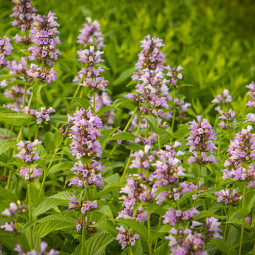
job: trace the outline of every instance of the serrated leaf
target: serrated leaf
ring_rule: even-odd
[[[124,140],[131,141],[135,141],[136,137],[134,134],[127,132],[121,132],[119,133],[114,135],[109,138],[109,140]]]
[[[0,144],[0,154],[3,154],[4,153],[16,145],[16,141],[6,141]]]
[[[47,86],[47,83],[43,82],[40,81],[39,83],[34,85],[35,86],[32,86],[31,90],[32,90],[34,98],[35,98],[38,103],[44,106],[43,99],[42,101],[41,95],[41,91],[44,86]]]
[[[76,102],[80,104],[83,108],[87,110],[91,105],[90,106],[90,101],[87,99],[75,97],[67,97],[67,99],[71,99]]]
[[[117,222],[124,224],[133,229],[135,233],[139,234],[141,239],[142,239],[142,240],[147,242],[148,240],[148,231],[146,227],[145,227],[143,223],[137,221],[132,219],[118,219]]]
[[[102,150],[106,145],[107,141],[110,135],[112,134],[120,128],[118,126],[117,128],[107,129],[102,129],[101,131],[101,135],[102,133],[103,137],[99,137],[98,139],[102,147]]]
[[[3,122],[10,125],[17,126],[21,126],[25,125],[26,126],[31,125],[35,123],[35,119],[32,117],[26,114],[22,113],[18,113],[14,112],[16,113],[0,113],[0,122]]]
[[[63,162],[59,163],[51,167],[48,174],[52,174],[60,171],[70,170],[73,166],[74,164],[71,162]]]
[[[58,214],[56,215],[51,215],[38,220],[39,225],[36,229],[36,231],[39,237],[41,238],[45,236],[49,233],[54,231],[59,230],[66,228],[74,227],[75,225],[75,219],[72,218],[64,215],[62,214]]]
[[[115,236],[117,236],[118,232],[116,229],[116,226],[110,221],[101,221],[93,225],[95,227],[106,231],[110,233]]]
[[[107,205],[102,205],[104,206],[99,206],[95,211],[95,212],[99,212],[107,216],[108,218],[113,219],[113,215],[111,210],[109,206]]]
[[[106,232],[102,232],[104,233],[99,233],[91,237],[86,241],[85,246],[86,252],[85,254],[101,255],[104,251],[107,245],[115,239],[116,238],[112,235]]]
[[[113,183],[109,183],[106,185],[105,186],[103,190],[97,193],[97,198],[101,197],[101,196],[106,194],[110,192],[112,192],[118,190],[122,187],[122,184],[118,182],[111,182]]]

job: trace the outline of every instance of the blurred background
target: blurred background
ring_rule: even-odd
[[[249,84],[254,79],[255,69],[255,1],[251,0],[149,0],[82,0],[38,0],[33,3],[40,14],[46,14],[50,11],[56,13],[60,26],[60,37],[62,44],[60,48],[62,55],[56,66],[58,73],[58,85],[54,90],[52,86],[52,93],[61,93],[67,95],[72,88],[71,83],[73,78],[80,69],[76,52],[77,48],[76,39],[86,17],[90,17],[94,20],[98,20],[101,25],[101,30],[105,37],[105,65],[110,69],[104,73],[110,83],[109,90],[115,99],[124,92],[129,92],[134,88],[125,86],[129,83],[140,48],[140,41],[148,34],[162,38],[165,45],[162,50],[166,55],[166,59],[170,66],[183,66],[184,83],[191,85],[180,90],[186,97],[186,101],[192,103],[198,111],[208,104],[218,92],[222,92],[223,88],[228,88],[236,103],[237,109],[243,101],[246,92],[245,85]],[[12,27],[10,15],[15,4],[8,0],[0,0],[1,9],[0,16],[0,36],[12,36],[17,33],[17,29]]]

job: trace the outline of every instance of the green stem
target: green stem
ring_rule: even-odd
[[[159,220],[158,225],[158,229],[160,227],[162,219],[162,218],[161,214]],[[156,238],[154,249],[155,250],[156,250],[158,241],[158,238]]]
[[[41,195],[45,181],[49,170],[52,165],[52,164],[57,153],[64,138],[63,135],[53,155],[49,164],[47,168],[47,169],[49,169],[44,172],[43,181],[42,181],[40,189],[38,198],[38,202],[40,201]]]
[[[129,246],[128,251],[128,255],[134,255],[132,250],[132,246]]]
[[[79,254],[84,255],[86,255],[85,247],[86,235],[86,228],[85,230],[86,224],[85,225],[86,218],[84,213],[82,216],[82,246],[81,253]]]
[[[240,244],[239,249],[239,255],[243,254],[242,253],[243,240],[244,232],[244,226],[245,220],[243,216],[243,218],[241,230]],[[243,196],[242,199],[242,208],[245,208],[245,200],[246,186],[246,182],[244,182]]]
[[[134,112],[126,125],[123,131],[123,132],[127,132],[126,131],[128,128],[132,120],[133,119],[136,112],[138,108],[137,106]],[[116,149],[118,145],[118,143],[116,142],[113,148],[110,153],[110,155],[112,155]]]
[[[96,94],[94,90],[93,97],[93,111],[95,114],[95,109],[96,103],[95,94]]]
[[[148,234],[148,240],[147,242],[149,250],[149,255],[152,255],[152,245],[150,241],[150,233],[151,235],[150,231],[151,233],[150,226],[150,220],[149,209],[147,206],[147,220]]]
[[[159,152],[161,148],[160,141],[160,136],[158,133],[158,142]],[[158,108],[157,110],[157,124],[159,130],[159,121]]]
[[[130,154],[126,165],[121,178],[120,181],[120,183],[122,183],[126,175],[126,172],[129,166],[131,159]],[[139,122],[138,127],[136,132],[136,136],[139,132],[140,128],[142,119],[140,118],[139,117]],[[131,150],[130,153],[131,154],[134,152]]]
[[[32,210],[31,206],[32,208],[31,199],[31,190],[30,183],[28,183],[27,190],[28,201],[29,211],[29,222],[33,221],[32,220]],[[30,248],[33,249],[33,239],[32,232],[32,228],[30,228],[30,232],[31,246]],[[30,172],[30,167],[29,170]]]
[[[201,173],[201,165],[199,165],[198,179],[197,182],[197,187],[199,190],[199,185]]]

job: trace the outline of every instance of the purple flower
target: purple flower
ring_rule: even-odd
[[[42,122],[46,122],[50,120],[49,114],[55,112],[55,110],[51,107],[47,109],[45,107],[41,107],[41,110],[40,111],[36,111],[32,109],[30,109],[26,106],[23,111],[24,111],[24,113],[29,115],[34,116],[37,118],[37,124],[41,124]]]
[[[90,201],[84,201],[82,202],[81,213],[83,214],[87,214],[87,211],[90,211],[98,207],[97,202],[96,200],[92,202]]]
[[[101,157],[102,153],[101,146],[97,139],[100,136],[102,136],[98,128],[102,128],[102,122],[100,118],[98,118],[89,108],[87,111],[83,108],[82,108],[74,113],[74,118],[68,115],[68,119],[70,128],[69,136],[72,140],[70,146],[72,155],[78,159],[85,156],[92,157]]]
[[[167,65],[166,70],[168,70],[167,76],[171,77],[170,78],[171,83],[171,87],[174,89],[177,89],[177,81],[178,79],[182,79],[183,77],[181,73],[177,73],[180,72],[183,68],[181,66],[170,68],[172,67],[168,66]]]
[[[21,167],[20,173],[24,178],[24,179],[29,181],[32,180],[37,177],[41,175],[42,175],[42,169],[40,168],[36,169],[38,168],[34,168],[26,167],[27,168]]]
[[[245,129],[235,135],[234,140],[230,141],[229,149],[227,150],[228,154],[228,158],[224,164],[225,169],[222,170],[224,174],[223,175],[223,179],[228,178],[234,178],[237,180],[246,180],[253,181],[255,178],[255,167],[252,163],[255,158],[255,135],[251,133],[252,127],[250,125]],[[248,184],[248,186],[253,183]]]
[[[3,231],[13,232],[17,232],[16,226],[15,226],[14,222],[9,222],[11,223],[6,223],[0,227],[2,228],[1,229],[5,230]]]
[[[82,45],[86,48],[89,48],[89,46],[95,46],[95,48],[99,50],[103,47],[104,47],[103,40],[103,36],[100,31],[100,25],[97,20],[92,22],[92,19],[89,17],[86,18],[87,22],[87,23],[82,25],[84,28],[80,30],[80,33],[78,37],[77,43]]]
[[[165,215],[163,215],[164,220],[163,221],[164,224],[170,223],[170,225],[174,226],[175,224],[176,223],[185,220],[191,220],[195,214],[199,214],[199,211],[193,208],[190,209],[186,211],[176,210],[172,208],[168,211],[167,211]]]
[[[211,125],[208,123],[206,119],[201,120],[200,114],[197,118],[198,123],[194,120],[191,122],[189,122],[190,135],[187,139],[188,141],[187,145],[191,145],[189,151],[192,152],[195,157],[191,156],[188,160],[187,162],[191,164],[195,162],[199,164],[204,164],[217,162],[216,158],[212,155],[207,155],[208,152],[212,154],[216,147],[212,142],[211,140],[217,140],[217,139]]]
[[[237,203],[242,199],[242,195],[239,195],[237,191],[238,190],[233,189],[231,194],[230,195],[230,190],[228,189],[224,190],[219,190],[221,191],[214,193],[219,196],[217,200],[217,202],[225,201],[225,205],[230,204]]]
[[[211,103],[217,103],[221,105],[226,105],[224,104],[232,102],[232,98],[229,94],[229,90],[225,89],[222,94],[217,95],[215,99],[211,101],[213,102]]]
[[[15,245],[15,247],[14,251],[18,252],[19,254],[20,255],[55,255],[59,254],[59,251],[54,251],[56,250],[52,249],[48,252],[46,250],[48,245],[45,241],[41,242],[40,246],[40,250],[39,252],[34,250],[29,251],[26,253],[23,252],[21,246],[18,244]]]
[[[10,208],[8,209],[6,209],[0,214],[11,217],[16,217],[17,215],[15,214],[23,214],[27,212],[28,207],[25,205],[20,203],[22,202],[18,201],[17,200],[17,204],[13,203],[14,202],[10,203]]]
[[[13,49],[11,42],[10,44],[11,40],[11,39],[5,36],[4,36],[2,40],[0,37],[0,67],[6,67],[8,63],[5,59],[5,57],[13,53],[12,52],[11,50]]]
[[[32,64],[31,64],[29,69],[26,72],[28,76],[34,79],[36,78],[40,78],[43,81],[49,84],[50,83],[53,81],[54,81],[58,78],[56,76],[57,74],[57,73],[52,66],[52,68],[45,67],[42,71],[42,67],[38,67],[38,65]]]
[[[255,84],[253,81],[252,83],[246,86],[247,89],[248,87],[249,91],[247,94],[250,98],[247,104],[246,105],[246,106],[251,107],[255,108],[253,107],[255,107],[255,100],[254,102],[255,96]]]
[[[133,235],[133,230],[131,229],[130,231],[126,231],[124,227],[123,226],[117,227],[116,228],[119,232],[116,239],[121,245],[123,251],[127,246],[134,246],[136,240],[140,239],[140,237],[139,235],[135,233]]]
[[[36,152],[37,152],[37,148],[35,146],[42,143],[42,142],[37,139],[32,143],[30,141],[26,141],[26,142],[21,141],[17,144],[19,152],[19,154],[16,154],[13,156],[22,159],[25,163],[32,164],[34,160],[35,161],[39,159],[41,159],[40,158]]]
[[[218,124],[220,126],[225,129],[231,128],[233,127],[233,123],[237,122],[236,121],[235,116],[235,112],[230,109],[225,111],[225,113],[219,106],[214,109],[219,112],[220,116],[219,117],[220,120],[224,120]]]

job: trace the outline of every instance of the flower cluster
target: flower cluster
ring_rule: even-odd
[[[246,94],[250,97],[248,103],[245,105],[249,107],[255,108],[255,84],[253,81],[252,83],[246,86],[246,88],[250,89],[248,90],[250,91]]]
[[[40,78],[48,83],[56,79],[56,73],[53,68],[48,68],[48,66],[52,66],[54,64],[53,60],[57,60],[58,56],[62,53],[56,48],[56,44],[60,44],[59,36],[55,36],[60,33],[56,28],[60,26],[56,21],[57,18],[54,13],[50,12],[47,17],[39,15],[34,18],[34,23],[32,24],[32,28],[30,32],[31,41],[36,44],[29,47],[28,50],[32,52],[32,55],[28,57],[32,61],[37,60],[43,64],[39,67],[35,65],[31,65],[30,70],[27,70],[27,74],[31,77],[36,78]]]
[[[7,66],[8,62],[6,61],[5,57],[13,53],[12,52],[11,50],[13,49],[11,42],[10,44],[11,40],[11,39],[5,36],[4,36],[2,40],[0,37],[0,67],[2,67],[2,68]]]
[[[190,135],[187,139],[188,141],[187,145],[191,145],[189,151],[193,153],[194,156],[189,157],[188,161],[187,162],[191,164],[195,162],[199,164],[204,164],[217,162],[216,158],[212,155],[207,156],[207,152],[213,153],[213,150],[217,148],[216,147],[212,142],[211,140],[217,140],[217,139],[211,125],[208,123],[206,119],[202,120],[200,114],[197,118],[198,123],[194,120],[191,122],[189,122]]]
[[[15,223],[13,222],[7,223],[7,222],[3,225],[1,225],[1,229],[5,230],[3,231],[12,232],[17,232],[17,229]]]
[[[69,207],[68,209],[76,208],[76,209],[81,211],[82,214],[87,214],[87,212],[92,210],[98,207],[96,199],[95,201],[81,201],[81,205],[78,201],[75,195],[74,194],[73,196],[68,198],[68,199],[73,201],[69,203]]]
[[[35,109],[30,109],[26,106],[23,111],[24,111],[24,113],[29,115],[34,116],[37,118],[37,124],[42,124],[42,122],[49,121],[50,119],[49,115],[50,113],[54,113],[56,111],[51,107],[47,109],[45,107],[41,107],[41,110],[39,111],[33,110]]]
[[[10,203],[10,208],[8,209],[6,209],[0,214],[11,217],[16,217],[18,213],[19,214],[25,214],[27,211],[28,207],[26,205],[22,204],[21,205],[21,201],[17,201],[17,204],[13,203],[14,202]]]
[[[239,195],[237,191],[238,190],[233,189],[231,193],[230,189],[225,189],[227,190],[219,190],[221,191],[214,193],[219,196],[218,197],[217,202],[225,201],[225,205],[230,204],[230,205],[236,203],[237,203],[242,199],[242,195]]]
[[[229,90],[225,89],[222,94],[217,95],[216,98],[211,102],[214,103],[221,105],[219,106],[218,106],[214,109],[220,114],[219,119],[220,120],[222,120],[218,125],[222,127],[224,129],[228,129],[233,127],[233,123],[237,122],[236,121],[235,116],[235,112],[231,109],[223,109],[225,108],[224,106],[229,103],[232,102],[232,98],[229,94]]]
[[[181,73],[178,73],[184,68],[180,66],[179,65],[176,69],[175,67],[172,68],[169,66],[168,65],[166,69],[168,70],[167,76],[171,77],[170,78],[171,83],[171,87],[174,89],[177,89],[177,84],[178,78],[180,81],[183,77]]]
[[[98,175],[97,173],[101,171],[104,171],[104,166],[103,166],[100,164],[102,163],[95,160],[91,160],[93,161],[89,164],[83,164],[81,161],[77,162],[71,170],[77,177],[72,178],[70,181],[69,186],[72,185],[86,187],[86,186],[87,181],[89,186],[94,184],[99,187],[102,188],[102,178],[100,172]]]
[[[119,232],[116,239],[121,245],[122,250],[126,248],[128,246],[134,246],[136,241],[136,240],[140,239],[140,236],[138,234],[134,233],[133,235],[132,231],[133,232],[132,230],[128,231],[127,232],[123,226],[119,226],[121,227],[116,227],[116,228]]]
[[[100,136],[102,136],[98,128],[102,128],[102,123],[101,119],[94,114],[91,109],[86,110],[82,108],[74,113],[74,117],[68,116],[68,120],[70,124],[70,129],[69,136],[72,140],[70,147],[72,150],[72,155],[78,159],[82,157],[101,157],[102,153],[101,146],[97,139]]]
[[[18,255],[55,255],[59,254],[59,251],[57,251],[53,249],[52,249],[48,252],[46,251],[47,249],[48,244],[47,243],[43,241],[42,243],[41,241],[40,247],[40,251],[38,251],[32,250],[25,253],[22,249],[20,245],[18,244],[15,245],[15,247],[14,251],[18,252]]]
[[[228,154],[228,158],[224,164],[225,169],[222,170],[224,174],[223,175],[223,179],[228,178],[234,178],[237,180],[246,180],[250,181],[247,186],[253,185],[255,178],[255,165],[252,163],[255,158],[255,135],[251,133],[252,128],[249,124],[246,129],[244,129],[235,135],[234,140],[230,141],[229,149],[227,150]]]
[[[89,17],[86,18],[87,23],[83,24],[83,29],[80,30],[80,33],[78,37],[77,43],[83,45],[85,49],[86,48],[89,48],[89,46],[95,46],[95,48],[99,50],[103,47],[104,47],[103,38],[103,36],[100,31],[100,25],[97,20],[92,22],[92,19]]]
[[[35,13],[37,12],[36,8],[32,7],[32,1],[28,0],[13,0],[11,1],[17,5],[13,8],[13,14],[10,15],[10,16],[15,18],[14,21],[11,22],[13,26],[18,26],[21,30],[21,31],[25,32],[30,29],[31,29],[31,26],[35,17]],[[24,42],[29,43],[30,41],[26,33],[26,36],[22,37],[22,36],[17,35],[13,38],[18,42]]]
[[[21,168],[20,173],[24,178],[24,179],[29,181],[34,179],[35,178],[40,176],[41,174],[42,176],[42,169],[40,168],[23,167],[22,167]]]
[[[19,152],[19,153],[13,156],[21,159],[26,163],[31,164],[35,161],[39,159],[41,159],[40,158],[37,153],[37,150],[35,146],[42,143],[42,142],[37,139],[32,143],[30,141],[26,141],[26,142],[21,141],[17,144]]]
[[[199,211],[194,208],[192,208],[186,211],[176,210],[172,208],[168,211],[167,211],[165,215],[163,215],[164,220],[163,221],[164,224],[170,223],[170,225],[174,226],[175,224],[176,223],[185,220],[191,220],[195,214],[199,214]]]

